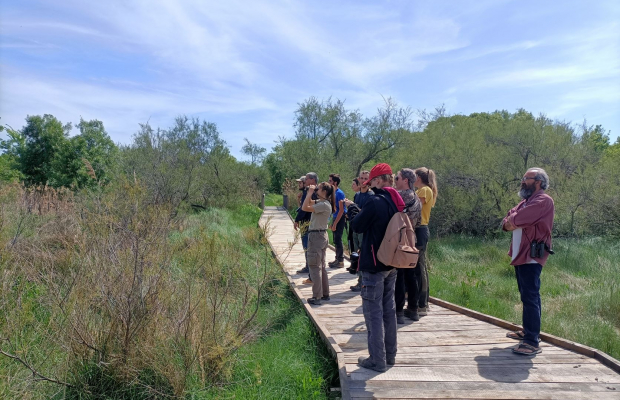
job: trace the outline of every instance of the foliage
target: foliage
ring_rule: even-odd
[[[184,203],[203,208],[216,205],[233,205],[248,201],[258,205],[260,190],[266,180],[259,166],[240,163],[231,156],[215,124],[182,116],[175,119],[175,123],[169,130],[154,129],[148,124],[141,125],[141,130],[135,135],[132,145],[122,149],[123,169],[128,176],[134,176],[143,181],[153,202],[158,204],[169,203],[177,206]]]
[[[27,116],[26,125],[19,133],[8,128],[9,139],[2,142],[2,149],[16,160],[18,169],[27,184],[46,185],[52,173],[52,163],[56,154],[66,141],[68,134],[71,129],[71,124],[64,125],[52,115],[46,114],[42,116]]]
[[[449,116],[442,106],[432,112],[418,111],[419,123],[413,126],[411,109],[398,107],[390,98],[374,117],[365,118],[356,110],[347,110],[342,101],[329,99],[320,101],[312,97],[299,105],[296,114],[296,137],[282,140],[266,158],[265,165],[271,177],[271,189],[280,191],[285,181],[311,171],[318,172],[321,181],[330,173],[339,173],[343,179],[342,189],[352,198],[348,183],[363,168],[368,169],[378,162],[388,162],[395,172],[402,167],[414,168],[424,166],[436,170],[440,194],[429,225],[435,234],[463,233],[485,235],[499,232],[499,223],[509,209],[519,201],[517,194],[522,175],[529,167],[542,167],[549,173],[551,184],[548,192],[554,199],[556,207],[555,235],[567,236],[619,234],[620,228],[618,217],[620,185],[617,172],[620,164],[616,151],[618,144],[610,145],[608,135],[600,125],[590,126],[585,121],[579,126],[552,120],[543,115],[535,116],[522,109],[514,113],[503,111]]]
[[[395,148],[404,143],[407,133],[413,126],[412,111],[407,107],[400,107],[393,99],[386,99],[384,106],[378,109],[376,115],[366,118],[357,110],[346,110],[343,101],[329,99],[320,101],[312,97],[298,105],[294,126],[296,130],[294,139],[281,138],[273,153],[267,156],[265,163],[270,173],[272,190],[280,190],[285,179],[299,176],[311,171],[318,173],[320,181],[326,181],[329,173],[339,173],[344,177],[355,177],[363,167],[368,165],[370,161],[389,156]]]
[[[102,122],[97,120],[87,121],[81,119],[78,127],[80,134],[70,138],[61,145],[52,161],[51,170],[49,181],[52,186],[59,187],[87,188],[110,183],[118,164],[118,149],[106,132]]]
[[[7,128],[8,139],[0,140],[0,149],[5,150],[0,159],[0,166],[5,166],[0,171],[0,181],[22,180],[28,185],[39,186],[49,185],[55,187],[69,187],[74,189],[91,188],[109,183],[118,164],[118,150],[105,131],[102,122],[97,120],[87,121],[81,119],[77,127],[81,133],[69,139],[72,124],[63,124],[52,115],[47,114],[43,116],[28,116],[26,126],[19,131]]]
[[[262,233],[255,225],[261,210],[254,206],[245,206],[229,212],[213,208],[196,215],[174,214],[171,204],[152,204],[146,188],[129,181],[119,181],[102,191],[66,196],[51,194],[34,197],[18,185],[0,187],[0,246],[3,277],[0,293],[0,349],[23,360],[36,371],[35,376],[22,365],[0,356],[0,397],[32,396],[32,378],[43,377],[66,384],[63,396],[70,398],[165,398],[217,386],[231,379],[236,352],[278,322],[272,316],[291,316],[291,311],[273,312],[280,299],[288,290],[280,271],[264,245]],[[34,386],[41,397],[49,397],[58,389],[43,384]],[[47,207],[48,200],[65,206]],[[313,388],[323,390],[323,382]]]
[[[252,157],[251,164],[238,162],[230,153],[215,124],[184,116],[178,116],[170,129],[155,129],[148,124],[141,125],[131,145],[118,148],[109,137],[101,121],[96,120],[86,121],[81,119],[78,125],[79,134],[69,138],[70,124],[64,125],[51,115],[28,117],[26,126],[18,132],[7,128],[8,139],[0,141],[0,150],[5,151],[0,157],[0,181],[10,182],[21,180],[28,185],[39,186],[65,187],[77,190],[103,187],[125,176],[146,186],[151,204],[170,204],[176,209],[190,205],[203,209],[210,206],[225,205],[233,207],[246,202],[257,203],[268,180],[265,170],[260,165],[265,149],[248,142],[246,146]]]
[[[244,138],[245,144],[241,150],[243,154],[250,156],[251,160],[250,162],[252,165],[261,164],[264,158],[264,154],[266,153],[266,148],[260,146],[256,144],[251,143],[247,138]]]

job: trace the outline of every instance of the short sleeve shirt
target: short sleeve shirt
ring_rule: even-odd
[[[327,230],[328,222],[332,209],[330,202],[326,200],[321,200],[314,204],[314,210],[311,215],[309,230]]]
[[[334,219],[336,218],[340,208],[340,201],[345,200],[345,196],[346,197],[344,193],[341,189],[337,189],[336,191],[336,195],[335,199],[336,203],[336,208],[334,211],[333,217]],[[344,208],[344,213],[346,213],[347,212],[346,205]]]
[[[431,209],[434,205],[435,201],[432,189],[427,186],[419,188],[416,192],[419,198],[425,198],[425,202],[422,206],[422,216],[421,225],[428,225],[430,218]]]

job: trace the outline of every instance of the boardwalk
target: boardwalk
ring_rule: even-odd
[[[267,207],[260,221],[261,225],[268,223],[269,241],[274,252],[283,266],[293,290],[302,301],[307,312],[338,362],[343,399],[563,399],[620,399],[620,370],[616,361],[590,349],[546,335],[551,342],[565,343],[563,347],[585,349],[582,354],[542,341],[543,352],[532,359],[512,354],[511,349],[517,342],[505,337],[507,330],[495,325],[510,324],[484,315],[469,312],[477,318],[466,315],[467,311],[434,298],[429,314],[418,322],[399,325],[396,365],[383,374],[357,367],[357,357],[367,354],[367,338],[359,295],[348,290],[356,278],[343,269],[329,271],[331,301],[326,301],[320,306],[310,306],[304,300],[312,296],[310,286],[301,284],[306,277],[296,274],[296,270],[303,266],[304,258],[301,242],[294,243],[294,232],[291,220],[282,208]],[[334,258],[333,252],[328,249],[328,261]],[[603,365],[600,360],[613,368]]]

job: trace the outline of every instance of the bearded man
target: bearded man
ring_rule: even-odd
[[[531,356],[541,352],[539,345],[539,338],[541,322],[540,276],[549,254],[553,254],[551,247],[551,237],[554,215],[554,203],[552,198],[544,192],[549,186],[549,178],[546,172],[541,168],[529,168],[522,179],[519,194],[522,200],[518,205],[509,211],[502,224],[503,230],[512,232],[512,240],[510,250],[508,254],[511,258],[511,265],[514,266],[523,309],[522,320],[523,330],[508,333],[507,337],[522,341],[519,345],[514,348],[513,352],[520,355]]]

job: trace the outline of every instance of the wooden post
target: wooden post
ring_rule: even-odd
[[[265,208],[265,195],[263,192],[261,200],[261,204],[260,208],[263,209]]]
[[[288,209],[289,204],[288,195],[284,194],[283,195],[283,206],[285,210],[289,210]]]

